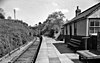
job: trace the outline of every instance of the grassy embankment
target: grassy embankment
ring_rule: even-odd
[[[4,19],[0,19],[0,57],[1,57],[13,50],[18,47],[28,42],[29,41],[30,41],[34,38],[32,34],[33,34],[33,30],[31,30],[27,24],[21,21],[17,20],[12,20]]]

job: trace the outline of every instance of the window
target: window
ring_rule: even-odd
[[[95,27],[95,33],[98,33],[100,28],[99,27]]]
[[[94,33],[94,28],[92,27],[90,27],[90,33]]]
[[[90,26],[94,26],[94,21],[92,21],[91,23],[90,21]]]
[[[100,30],[100,20],[90,20],[90,25],[89,30],[90,34],[99,32]]]
[[[99,21],[98,21],[94,23],[96,25],[94,26],[99,26]]]

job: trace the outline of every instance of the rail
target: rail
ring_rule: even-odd
[[[0,57],[0,62],[5,59],[7,58],[15,52],[19,50],[19,49],[23,47],[28,43],[25,43],[25,44],[13,50],[1,58]],[[35,41],[37,39],[32,40]]]
[[[36,58],[41,44],[40,41],[35,40],[33,44],[32,44],[24,50],[23,51],[23,52],[11,60],[9,63],[25,63],[23,62],[30,63],[35,63]]]
[[[41,46],[39,38],[37,38],[33,40],[33,43],[32,41],[18,48],[17,48],[6,55],[4,57],[0,58],[0,63],[15,63],[19,61],[17,61],[21,56],[22,58],[23,54],[25,55],[28,50],[32,50],[31,51],[27,53],[30,54],[30,52],[34,52],[35,50],[35,53],[33,54],[31,53],[30,57],[31,55],[30,61],[33,62],[35,61],[35,59],[37,56],[39,50],[40,44]],[[35,47],[36,46],[38,47]],[[17,53],[17,54],[16,55],[16,53]],[[32,56],[33,55],[35,56]]]

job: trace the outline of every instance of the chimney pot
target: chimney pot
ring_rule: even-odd
[[[77,16],[81,13],[81,9],[80,11],[79,6],[77,6],[77,8],[75,12],[76,12],[76,16]]]

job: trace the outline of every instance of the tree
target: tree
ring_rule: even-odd
[[[12,19],[11,16],[8,16],[7,20],[8,19]]]
[[[39,22],[39,26],[40,25],[43,23]]]
[[[43,22],[45,25],[43,29],[45,32],[45,33],[50,31],[52,28],[53,30],[58,32],[61,28],[61,27],[64,23],[64,20],[63,19],[65,18],[64,14],[60,11],[56,12],[54,12],[48,16],[45,22]],[[56,26],[58,27],[54,28],[56,24]]]
[[[60,11],[56,12],[53,12],[53,13],[49,15],[47,19],[49,23],[49,27],[51,27],[52,28],[55,24],[59,26],[59,27],[63,26],[61,25],[64,24],[63,18],[64,19],[65,18],[64,14]],[[51,23],[51,24],[50,25],[50,23]]]
[[[0,17],[1,19],[5,19],[4,13],[5,14],[4,10],[2,8],[1,7],[0,10]]]
[[[47,19],[50,19],[48,20],[53,19],[61,19],[65,18],[64,14],[60,11],[56,12],[53,12],[53,13],[49,15]]]
[[[1,13],[0,14],[0,19],[5,19],[4,15]]]

